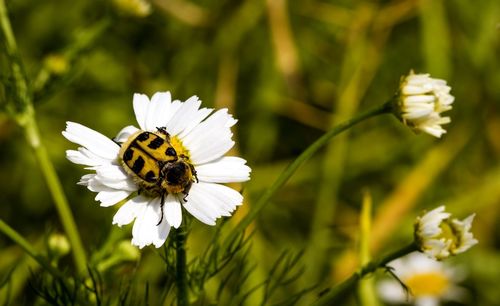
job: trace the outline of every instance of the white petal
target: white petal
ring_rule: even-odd
[[[80,185],[88,186],[87,187],[88,189],[93,192],[102,192],[100,191],[112,192],[116,194],[117,191],[123,191],[127,194],[130,194],[135,191],[139,189],[136,187],[132,190],[126,190],[114,188],[108,186],[104,184],[99,180],[95,174],[87,174],[89,175],[84,175],[78,183]],[[100,196],[103,198],[104,194]],[[115,203],[111,203],[109,204],[113,204]],[[105,205],[108,206],[110,205]]]
[[[165,115],[165,119],[164,117],[165,123],[161,126],[167,126],[174,116],[175,114],[182,105],[183,103],[179,100],[173,100],[166,114]]]
[[[150,199],[143,196],[138,196],[133,198],[128,201],[122,206],[119,209],[116,213],[113,218],[113,223],[120,227],[127,224],[131,223],[137,216],[140,211],[145,208],[145,207]]]
[[[74,163],[89,166],[98,166],[111,163],[110,159],[104,159],[93,153],[87,149],[80,146],[77,151],[73,150],[67,150],[66,155],[67,159]]]
[[[446,129],[445,131],[441,126],[437,125],[433,125],[435,126],[426,126],[420,127],[421,130],[429,134],[438,138],[439,138],[444,134],[446,133]]]
[[[136,93],[133,97],[133,106],[137,121],[139,126],[141,130],[146,130],[146,118],[148,110],[149,102],[150,104],[149,99],[146,95],[142,94],[138,94]]]
[[[128,176],[121,166],[113,165],[105,165],[107,166],[102,166],[95,168],[96,172],[96,176],[95,179],[99,181],[103,184],[112,188],[131,191],[135,191],[138,190],[138,186],[134,183],[132,177]]]
[[[183,103],[168,123],[167,127],[167,131],[173,136],[177,135],[185,129],[197,116],[198,110],[201,104],[201,102],[197,96],[192,96],[187,100]]]
[[[232,134],[230,127],[236,123],[230,114],[227,113],[227,109],[221,109],[202,122],[182,139],[184,146],[189,150],[191,159],[195,165],[202,164],[217,159],[223,155],[234,145],[234,141],[231,140]]]
[[[182,214],[181,205],[178,199],[174,196],[170,194],[168,194],[164,204],[164,217],[168,223],[174,227],[174,228],[178,228],[180,225],[182,221]]]
[[[148,203],[137,212],[136,219],[132,231],[133,238],[131,243],[140,247],[141,248],[152,243],[155,232],[155,228],[160,218],[159,213],[159,198],[149,198]]]
[[[214,109],[208,108],[202,108],[197,111],[196,116],[192,118],[190,122],[178,136],[182,139],[184,137],[194,128],[208,116],[213,110]]]
[[[156,231],[157,235],[153,237],[153,243],[157,249],[158,248],[161,247],[165,242],[169,234],[171,227],[169,223],[168,223],[164,218],[160,224],[156,226]]]
[[[243,196],[237,191],[231,188],[224,185],[212,183],[205,183],[201,182],[196,184],[198,188],[194,189],[202,193],[207,199],[213,199],[216,204],[222,209],[228,211],[226,212],[232,213],[235,209],[235,208],[243,203]]]
[[[183,205],[184,207],[189,213],[200,221],[208,225],[209,225],[213,226],[217,224],[215,223],[216,217],[210,216],[208,215],[203,211],[198,208],[198,205],[193,205],[193,201],[189,201],[191,202],[188,202]]]
[[[161,224],[157,225],[161,217],[160,214],[160,197],[156,197],[151,199],[147,205],[143,209],[138,212],[133,228],[132,233],[133,237],[132,244],[142,248],[150,244],[154,244],[156,247],[160,247],[165,241],[170,230],[170,226],[167,221],[163,218]]]
[[[62,132],[63,136],[72,142],[76,143],[84,147],[90,151],[94,154],[100,157],[105,159],[112,160],[116,159],[118,155],[120,147],[110,139],[103,135],[95,131],[80,124],[72,122],[67,122],[66,130]]]
[[[201,164],[209,162],[219,158],[229,151],[233,147],[235,142],[231,140],[224,141],[226,139],[230,139],[231,135],[227,137],[221,137],[220,139],[216,139],[212,138],[213,141],[211,143],[207,140],[205,141],[201,141],[205,146],[194,151],[190,151],[190,155],[191,159],[195,165],[197,164]]]
[[[89,186],[89,183],[94,179],[95,175],[96,174],[86,174],[82,176],[80,180],[77,184],[80,185]]]
[[[433,95],[419,95],[415,96],[409,96],[404,98],[404,101],[405,105],[412,104],[430,103],[431,105],[434,101],[435,103],[436,97]]]
[[[431,88],[420,86],[413,85],[411,84],[407,84],[409,85],[404,86],[402,90],[402,93],[406,95],[418,95],[425,94],[431,91]]]
[[[200,182],[193,185],[187,198],[186,197],[187,202],[183,205],[191,212],[188,208],[192,208],[196,212],[193,215],[202,221],[208,224],[214,224],[214,220],[222,216],[230,216],[237,206],[242,204],[243,198],[241,194],[234,190],[226,186],[218,184]],[[202,215],[202,219],[198,218],[198,215]],[[209,222],[206,221],[208,217]]]
[[[218,203],[210,193],[205,190],[204,185],[213,183],[197,183],[192,186],[189,194],[186,198],[186,204],[192,204],[197,210],[202,212],[206,215],[214,219],[214,220],[223,216],[230,216],[230,209],[225,208],[223,203]]]
[[[383,300],[393,304],[400,303],[404,303],[406,300],[406,296],[401,286],[398,282],[391,280],[385,280],[379,282],[377,286],[377,290],[380,296]]]
[[[139,130],[134,126],[130,125],[122,129],[114,139],[116,141],[120,143],[123,143],[128,140],[129,137]]]
[[[437,297],[433,296],[422,296],[415,299],[415,306],[436,306],[440,305],[439,300]]]
[[[170,92],[158,92],[154,94],[149,103],[147,115],[145,123],[147,131],[156,131],[160,127],[165,127],[166,123],[166,118],[168,118],[168,114],[171,104],[171,97]]]
[[[246,160],[238,157],[223,157],[211,162],[201,165],[196,166],[197,177],[200,181],[209,182],[221,183],[242,182],[246,181],[250,179],[250,175],[251,169],[246,165]]]
[[[434,112],[434,106],[430,104],[417,104],[413,105],[409,105],[403,109],[405,113],[403,114],[403,118],[408,120],[412,120],[428,116],[432,113]]]
[[[100,206],[105,207],[112,206],[126,198],[132,193],[131,191],[119,190],[110,188],[109,190],[105,190],[98,192],[97,196],[94,199],[101,202]]]

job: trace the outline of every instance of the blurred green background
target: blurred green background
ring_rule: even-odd
[[[197,94],[206,107],[227,107],[239,121],[234,130],[237,146],[233,153],[244,157],[252,168],[252,180],[242,186],[246,201],[223,230],[229,231],[289,163],[329,128],[363,110],[387,101],[397,89],[400,77],[411,70],[447,80],[456,99],[448,115],[453,119],[442,139],[416,134],[389,115],[370,119],[337,138],[302,167],[264,209],[255,224],[249,265],[256,267],[249,282],[257,283],[283,250],[305,251],[298,264],[305,269],[299,280],[280,289],[276,299],[318,282],[323,289],[346,277],[355,269],[357,260],[358,222],[363,192],[368,189],[373,199],[372,253],[373,257],[411,240],[413,219],[420,211],[443,204],[460,218],[477,212],[473,230],[480,244],[453,260],[468,273],[463,285],[470,291],[467,305],[498,305],[500,276],[500,73],[500,3],[494,0],[474,1],[326,1],[152,0],[151,15],[133,16],[110,1],[7,0],[12,25],[35,96],[35,106],[43,140],[61,178],[88,254],[92,255],[109,237],[114,208],[100,208],[86,188],[75,184],[86,171],[65,159],[65,150],[76,148],[60,135],[67,121],[79,122],[112,138],[125,125],[136,124],[131,102],[133,94],[170,91],[175,99],[183,100]],[[41,249],[48,233],[63,231],[50,195],[21,129],[5,112],[0,114],[0,217]],[[13,304],[28,304],[37,299],[30,285],[38,268],[5,235],[0,235],[0,275],[7,276],[15,265],[11,284],[0,289],[0,298]],[[165,275],[158,253],[151,247],[143,250],[141,262],[113,272],[122,277],[133,277],[138,284],[148,282],[151,305],[160,304]],[[189,258],[197,258],[214,229],[193,220],[194,232],[189,241]],[[3,51],[0,57],[4,98],[8,89],[8,61]],[[73,269],[70,255],[62,263],[63,269]],[[130,237],[130,228],[115,235]]]

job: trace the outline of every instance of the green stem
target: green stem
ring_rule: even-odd
[[[54,277],[63,278],[62,274],[47,261],[46,261],[44,257],[38,254],[31,244],[26,240],[17,232],[7,224],[0,218],[0,231],[2,232],[21,247],[24,251],[42,266],[46,270],[54,276]]]
[[[372,199],[369,191],[365,190],[363,193],[363,199],[360,217],[360,230],[359,256],[361,267],[371,261],[370,247],[371,221],[372,215]],[[378,302],[373,284],[374,278],[366,278],[359,281],[358,289],[358,293],[360,305],[367,306],[377,306]]]
[[[230,244],[256,217],[278,190],[283,186],[299,167],[328,142],[330,139],[360,122],[377,115],[391,112],[391,101],[390,101],[361,114],[336,126],[322,136],[312,144],[295,159],[281,174],[271,187],[266,190],[266,191],[252,207],[249,212],[237,225],[225,241],[225,245]]]
[[[356,285],[362,278],[368,274],[372,273],[379,268],[384,268],[387,264],[393,260],[401,257],[418,250],[417,246],[413,241],[412,243],[402,248],[387,255],[376,261],[372,261],[366,264],[360,269],[352,275],[346,280],[330,289],[330,290],[321,296],[312,306],[329,305],[334,305],[338,303],[338,299],[342,298],[347,293],[353,290]]]
[[[22,64],[17,47],[8,16],[4,0],[0,0],[0,25],[2,33],[5,39],[5,45],[11,64],[11,71],[15,82],[15,90],[14,113],[19,124],[24,128],[26,137],[35,152],[35,156],[46,181],[52,196],[61,221],[72,247],[75,264],[79,273],[83,275],[87,268],[86,257],[82,243],[72,214],[58,177],[46,151],[40,140],[40,134],[36,123],[32,100],[32,95],[28,86],[27,77],[22,68]]]
[[[187,236],[187,232],[184,227],[186,225],[182,225],[175,231],[175,235],[176,259],[176,274],[177,296],[177,306],[185,306],[189,305],[188,299],[187,276],[187,272],[186,268],[187,264],[186,261],[186,253],[185,244]]]
[[[59,179],[52,163],[45,148],[40,142],[38,129],[35,120],[33,119],[28,121],[25,127],[27,137],[34,150],[36,159],[51,193],[63,227],[74,252],[72,252],[77,269],[79,274],[85,274],[87,270],[87,260],[81,239],[71,210]]]

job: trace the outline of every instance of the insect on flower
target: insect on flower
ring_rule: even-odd
[[[135,182],[141,187],[140,191],[144,191],[151,196],[161,196],[160,204],[161,212],[160,220],[157,224],[161,223],[163,216],[163,208],[166,194],[183,193],[185,202],[193,182],[197,181],[196,172],[193,165],[189,163],[189,157],[183,154],[179,156],[173,147],[170,141],[170,136],[164,127],[160,127],[157,132],[138,131],[129,138],[121,147],[119,154],[120,161],[123,167],[128,174],[133,177]]]
[[[191,188],[191,186],[196,179],[196,171],[193,166],[189,162],[189,158],[183,154],[178,156],[170,141],[170,136],[163,126],[156,132],[138,131],[127,140],[121,147],[119,156],[123,167],[128,174],[133,177],[135,182],[141,187],[140,191],[144,191],[151,196],[157,196],[161,197],[160,205],[161,213],[159,224],[161,223],[163,216],[163,206],[165,202],[165,196],[168,194],[176,194],[181,193],[185,195],[183,199],[185,202]]]
[[[136,117],[139,127],[129,126],[123,128],[113,140],[95,131],[77,123],[69,122],[63,134],[67,139],[82,146],[76,150],[67,150],[67,158],[74,163],[85,165],[90,170],[95,172],[83,176],[79,183],[97,194],[96,199],[103,206],[111,206],[122,201],[127,200],[118,210],[113,219],[113,224],[120,226],[134,222],[132,233],[132,244],[142,247],[153,243],[158,248],[165,242],[171,227],[178,228],[182,221],[183,208],[200,221],[209,225],[215,225],[215,220],[223,216],[229,216],[243,201],[242,195],[235,190],[224,185],[225,183],[242,182],[249,180],[251,171],[243,158],[232,156],[224,156],[233,146],[231,127],[238,122],[224,109],[216,111],[206,108],[200,108],[201,102],[195,95],[184,102],[172,100],[169,92],[155,93],[151,99],[141,94],[135,94],[133,104]]]

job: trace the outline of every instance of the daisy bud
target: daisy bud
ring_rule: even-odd
[[[61,75],[65,73],[69,70],[69,63],[65,56],[57,54],[52,54],[47,56],[44,60],[44,65],[46,69],[50,72],[55,75]]]
[[[71,248],[68,240],[65,235],[54,233],[56,234],[51,234],[48,239],[48,247],[51,253],[57,258],[63,257],[64,255],[68,254]]]
[[[102,272],[107,270],[117,265],[127,262],[132,262],[137,261],[140,257],[140,252],[135,246],[131,245],[130,241],[122,240],[117,245],[114,252],[107,258],[101,261],[97,266],[98,271]]]
[[[473,214],[461,221],[456,219],[450,219],[451,214],[444,211],[445,207],[441,206],[417,218],[415,224],[415,240],[420,251],[426,254],[430,257],[439,260],[464,252],[474,245],[478,243],[470,231],[473,219],[476,214]]]
[[[148,16],[151,12],[151,4],[146,0],[112,0],[117,9],[126,14],[136,17],[144,17]]]
[[[137,248],[130,244],[130,241],[126,240],[123,240],[118,244],[117,249],[117,253],[121,255],[120,256],[122,261],[135,261],[139,259],[140,257],[140,253]]]
[[[451,89],[444,80],[431,78],[428,74],[415,74],[411,70],[409,74],[402,78],[399,90],[396,96],[394,108],[394,112],[397,118],[417,133],[424,132],[439,138],[447,131],[440,126],[451,121],[449,117],[442,117],[441,113],[451,109],[454,98],[450,93]]]

